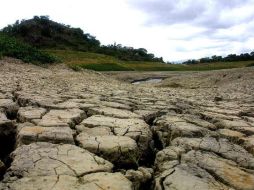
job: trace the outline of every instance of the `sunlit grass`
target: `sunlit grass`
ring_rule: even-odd
[[[113,57],[101,54],[92,53],[88,52],[84,52],[67,50],[45,50],[48,52],[57,56],[62,59],[65,63],[72,64],[88,64],[95,63],[117,63],[118,61],[118,59]]]
[[[202,63],[193,65],[173,64],[169,64],[154,62],[132,61],[123,61],[118,59],[114,57],[101,54],[85,52],[74,51],[66,50],[46,50],[47,52],[52,54],[60,58],[64,63],[68,65],[75,70],[79,70],[81,68],[89,69],[99,71],[131,71],[129,70],[138,71],[204,71],[224,69],[238,68],[250,66],[254,64],[254,61],[227,62],[209,63]]]
[[[187,70],[201,71],[208,70],[215,70],[226,69],[239,68],[246,67],[251,64],[254,63],[254,61],[239,61],[237,62],[224,62],[208,63],[202,63],[188,66]]]

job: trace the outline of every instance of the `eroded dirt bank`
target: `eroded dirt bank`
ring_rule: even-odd
[[[198,190],[214,189],[223,190],[254,190],[254,69],[250,68],[222,71],[186,74],[177,74],[157,84],[147,84],[133,85],[113,79],[107,75],[89,71],[79,72],[74,72],[62,65],[58,65],[45,68],[21,63],[11,59],[0,60],[0,190],[65,190],[76,189],[99,190],[103,189],[122,190],[141,189],[168,190],[172,189],[183,190],[193,189]]]

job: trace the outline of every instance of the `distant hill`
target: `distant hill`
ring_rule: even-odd
[[[146,49],[142,48],[137,49],[130,47],[122,46],[121,44],[107,45],[100,45],[100,41],[93,36],[88,33],[84,33],[82,29],[78,28],[73,28],[68,25],[63,24],[55,22],[51,20],[46,16],[34,16],[33,19],[18,21],[13,25],[9,25],[1,30],[3,33],[16,38],[25,42],[37,48],[46,49],[74,50],[77,51],[91,52],[104,54],[116,57],[116,58],[127,61],[140,61],[163,62],[163,59],[155,57],[153,54],[148,53]]]
[[[100,42],[93,37],[89,34],[84,34],[80,28],[72,28],[69,26],[52,21],[48,17],[44,16],[40,17],[36,16],[32,19],[26,20],[20,21],[22,22],[16,21],[14,25],[9,25],[2,30],[4,33],[22,40],[29,44],[38,48],[47,48],[66,49],[70,49],[84,51],[91,51],[98,48],[100,46]]]

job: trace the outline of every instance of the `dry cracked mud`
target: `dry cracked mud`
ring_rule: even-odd
[[[126,73],[122,74],[102,73],[87,71],[75,72],[60,64],[44,68],[37,66],[23,63],[17,60],[6,58],[0,61],[0,190],[110,190],[191,190],[254,190],[254,68],[237,69],[207,72],[163,73],[164,80],[158,83],[141,83],[137,85],[130,84],[127,80],[123,82],[124,74],[129,79],[138,74]]]

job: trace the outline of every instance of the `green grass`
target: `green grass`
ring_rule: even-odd
[[[16,39],[0,33],[0,58],[4,57],[2,56],[7,56],[15,58],[20,59],[25,62],[33,63],[38,64],[52,63],[57,61],[57,59],[53,56],[47,53],[41,51],[29,45],[17,40]]]
[[[118,59],[113,57],[101,54],[92,53],[88,52],[75,51],[69,50],[45,50],[46,52],[54,55],[58,57],[68,64],[79,64],[77,65],[84,64],[96,64],[100,63],[104,64],[109,63],[113,63],[117,64],[119,61]]]
[[[100,64],[100,63],[98,64],[87,64],[79,66],[82,68],[98,71],[121,71],[132,70],[130,69],[125,67],[120,65],[120,64],[109,63],[105,64]]]
[[[98,71],[128,71],[132,70],[132,69],[128,67],[119,60],[116,58],[110,56],[99,54],[94,53],[84,52],[65,50],[46,50],[46,52],[47,52],[54,55],[58,57],[66,64],[74,70],[78,71],[82,68],[87,69]]]
[[[203,63],[192,65],[187,65],[189,66],[185,69],[192,71],[206,71],[213,70],[228,69],[237,68],[241,68],[249,66],[249,65],[254,63],[254,61],[240,61],[236,62],[225,62],[207,63]]]
[[[250,63],[246,66],[249,67],[253,67],[254,66],[254,62]]]
[[[202,63],[193,65],[173,64],[169,64],[154,62],[132,61],[122,61],[114,57],[101,54],[92,53],[66,50],[45,50],[46,52],[58,57],[65,63],[75,70],[79,70],[82,68],[94,70],[99,71],[204,71],[215,70],[236,68],[240,68],[254,65],[254,61],[227,62],[209,63]]]

